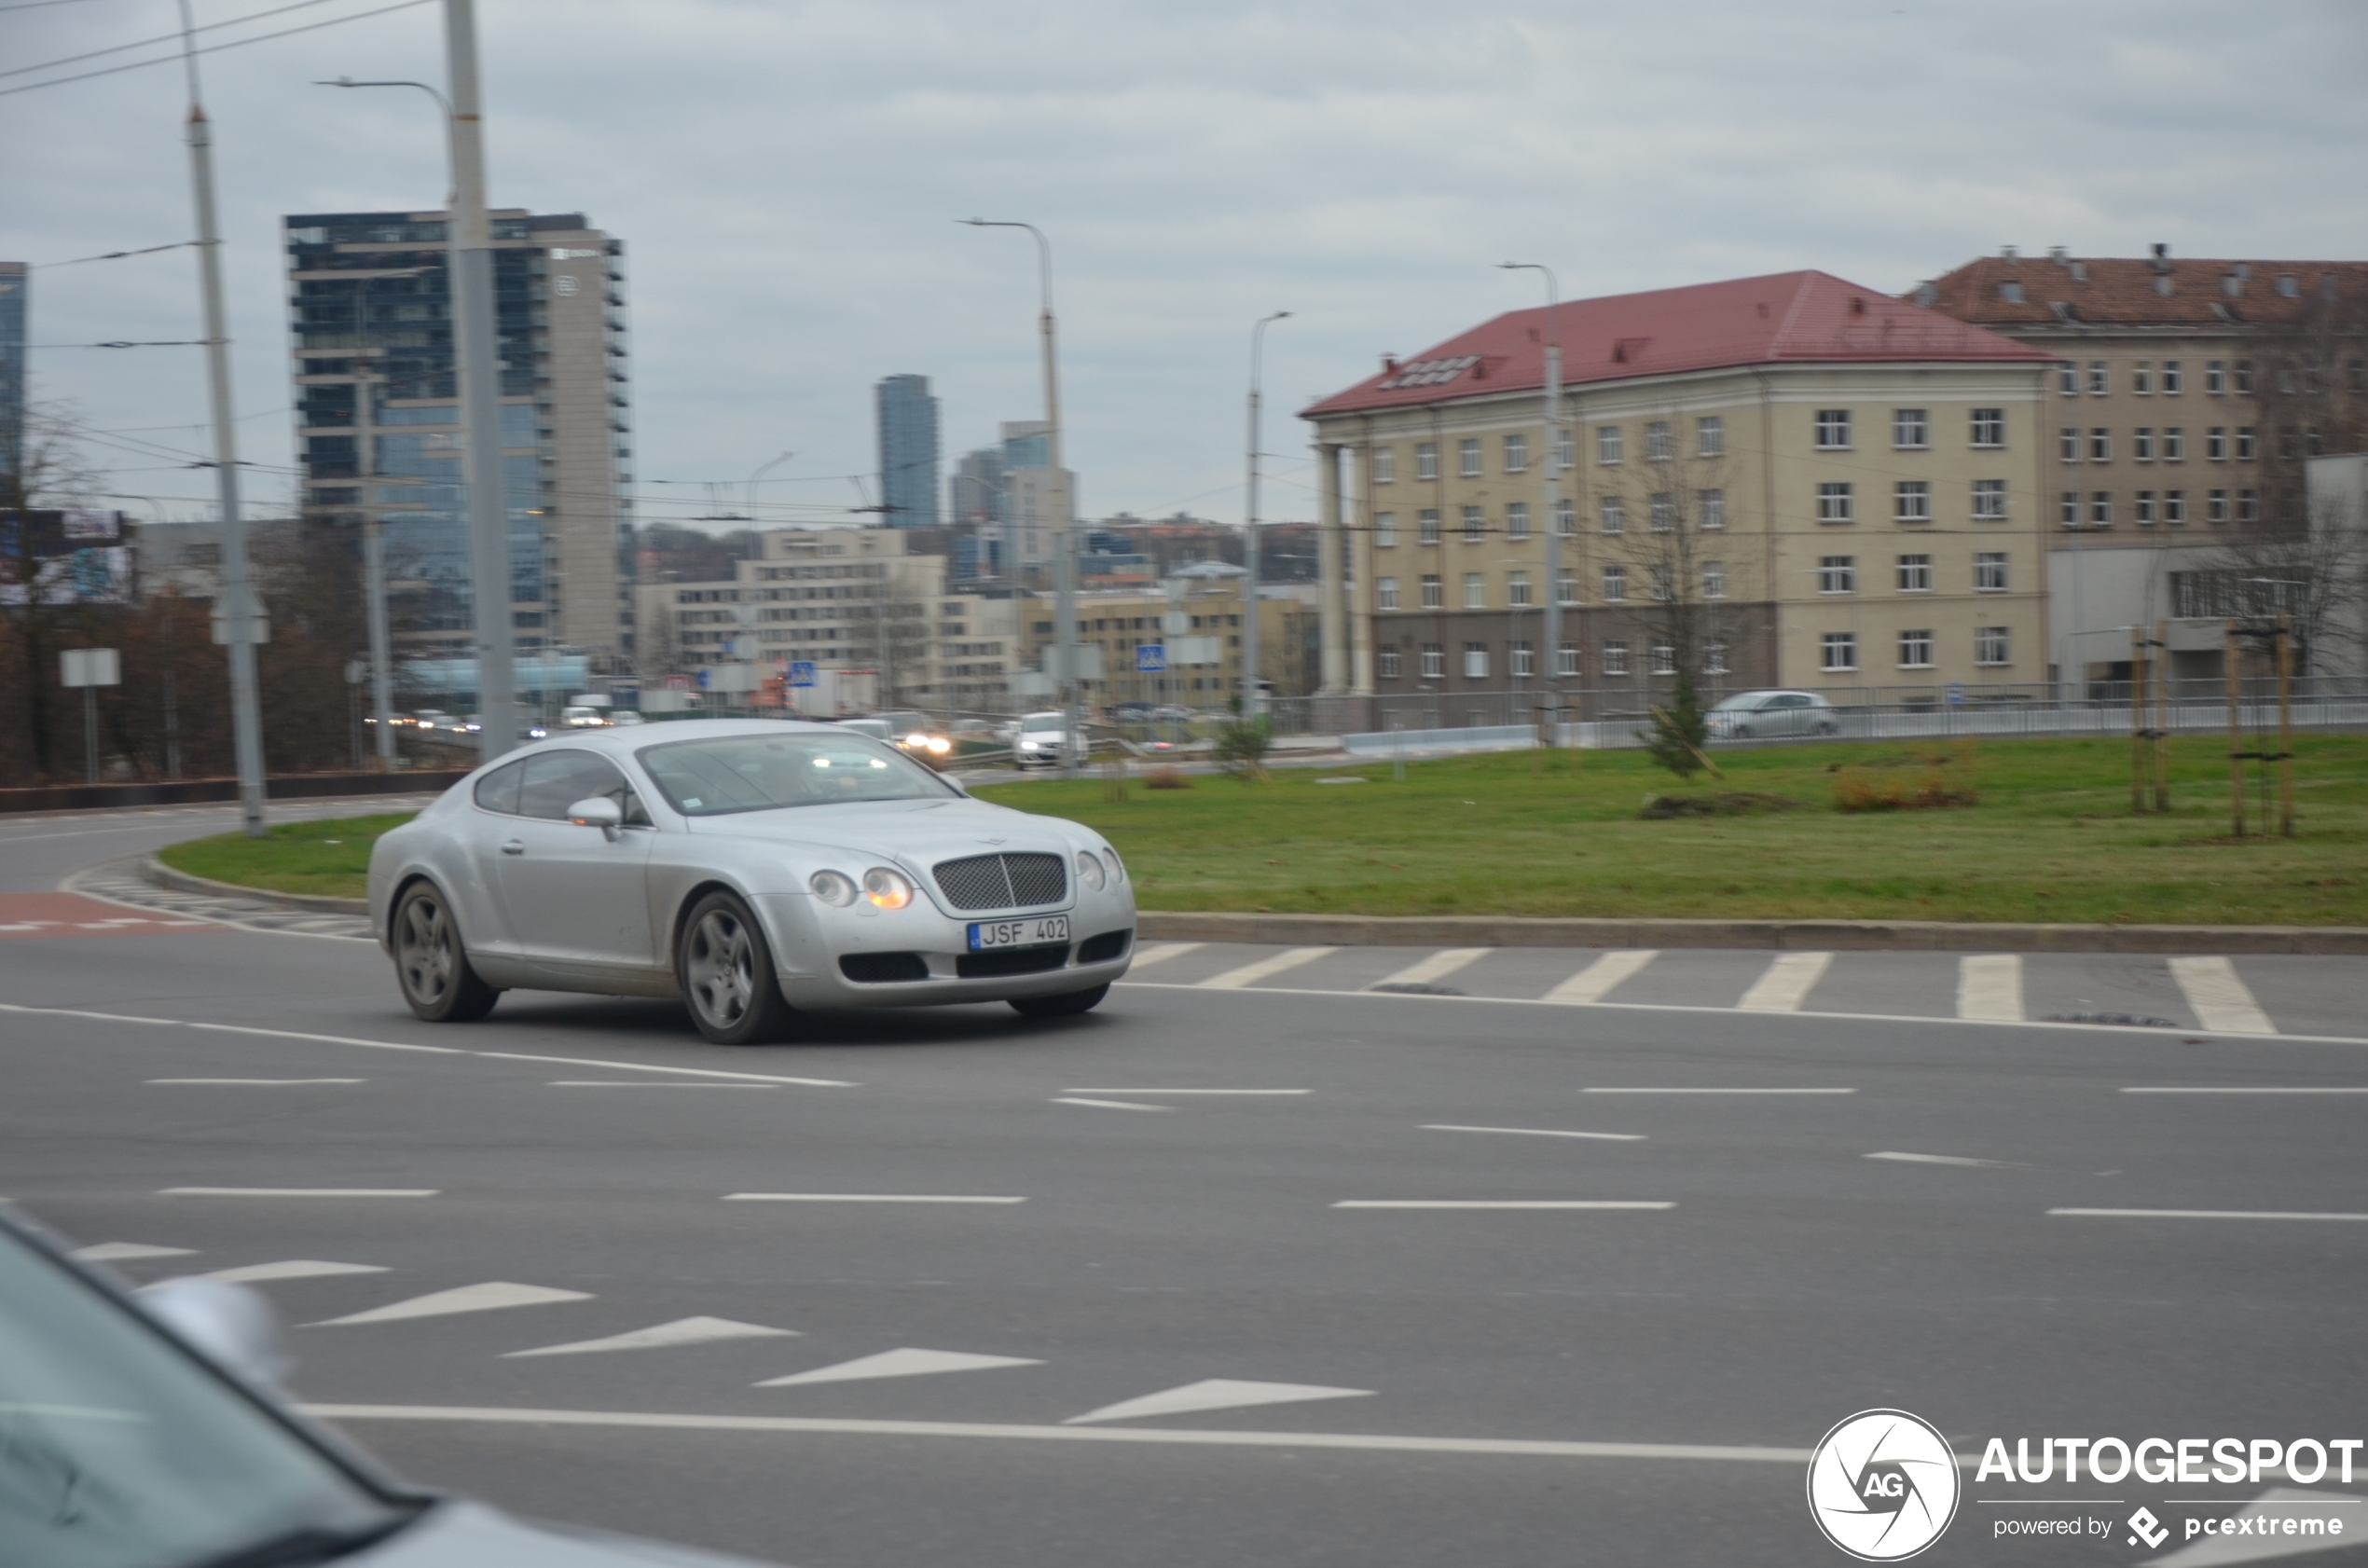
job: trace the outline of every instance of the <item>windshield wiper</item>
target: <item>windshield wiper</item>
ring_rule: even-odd
[[[297,1526],[278,1534],[188,1564],[186,1568],[291,1568],[330,1561],[373,1545],[406,1527],[425,1513],[425,1506],[406,1510],[391,1510],[389,1514],[363,1524],[339,1526],[314,1523]]]

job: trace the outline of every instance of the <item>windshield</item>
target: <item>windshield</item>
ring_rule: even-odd
[[[946,797],[950,791],[934,774],[878,742],[842,728],[827,733],[737,736],[650,747],[639,752],[640,762],[673,807],[691,818],[836,803]]]
[[[391,1526],[402,1514],[129,1311],[0,1225],[0,1546],[8,1568],[185,1568],[308,1531],[336,1540]]]
[[[1764,699],[1766,694],[1753,693],[1731,696],[1717,703],[1711,711],[1755,709]]]

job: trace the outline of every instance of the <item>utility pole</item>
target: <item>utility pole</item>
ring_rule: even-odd
[[[1536,270],[1544,276],[1549,293],[1546,329],[1544,408],[1545,418],[1544,488],[1545,592],[1542,609],[1542,653],[1550,662],[1544,686],[1543,744],[1550,750],[1558,743],[1562,698],[1561,632],[1561,502],[1560,486],[1562,434],[1561,409],[1561,353],[1559,344],[1559,284],[1555,274],[1544,264],[1500,263],[1503,269]]]
[[[1259,595],[1261,569],[1259,508],[1262,400],[1260,379],[1263,330],[1270,323],[1290,317],[1290,311],[1274,311],[1254,324],[1248,401],[1247,466],[1245,553],[1246,570],[1243,656],[1245,681],[1242,711],[1246,720],[1265,711],[1260,645],[1261,603]]]
[[[450,111],[453,190],[448,234],[455,348],[465,436],[463,465],[468,504],[478,684],[481,758],[490,763],[517,745],[506,485],[501,449],[501,370],[496,325],[492,244],[488,209],[474,0],[444,0]]]
[[[187,129],[195,201],[216,487],[221,515],[220,590],[214,612],[216,640],[228,647],[233,738],[243,831],[253,838],[266,833],[265,786],[255,645],[268,640],[268,619],[251,584],[241,516],[220,241],[212,163],[210,123],[201,106],[194,52],[189,0],[181,0],[184,49],[190,96]]]
[[[382,524],[369,483],[375,475],[375,378],[367,368],[366,349],[361,349],[355,380],[355,423],[359,451],[358,470],[362,498],[365,577],[365,602],[373,705],[376,714],[375,751],[381,772],[394,772],[396,752],[392,707],[391,641],[386,601],[386,580]],[[357,339],[366,334],[367,281],[357,284]]]

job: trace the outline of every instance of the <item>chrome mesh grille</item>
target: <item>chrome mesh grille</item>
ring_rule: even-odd
[[[1047,853],[1007,854],[1003,858],[1015,905],[1025,907],[1055,903],[1063,901],[1067,894],[1066,865],[1061,857]]]
[[[1067,897],[1067,864],[1060,856],[1039,853],[985,855],[941,862],[931,872],[941,892],[955,908],[965,911],[1031,907],[1059,903]]]

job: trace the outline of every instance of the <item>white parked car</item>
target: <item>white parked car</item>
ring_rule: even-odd
[[[414,1013],[435,1022],[480,1019],[509,987],[681,997],[707,1038],[739,1045],[784,1037],[803,1010],[1004,1001],[1026,1016],[1078,1015],[1095,1006],[1129,966],[1136,912],[1124,867],[1107,841],[1090,828],[974,801],[955,782],[845,724],[718,720],[567,735],[476,771],[374,846],[367,886],[373,924]]]
[[[1057,710],[1023,715],[1012,739],[1014,763],[1019,768],[1059,766],[1063,762],[1065,715]],[[1071,733],[1067,743],[1076,747],[1081,757],[1085,754],[1088,744],[1082,734]]]
[[[1713,739],[1742,739],[1839,735],[1839,714],[1832,705],[1817,694],[1802,691],[1765,690],[1739,694],[1720,701],[1704,715],[1706,733]]]

